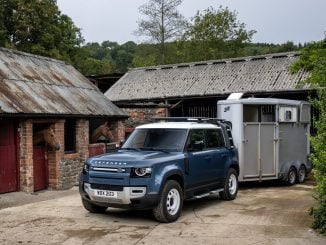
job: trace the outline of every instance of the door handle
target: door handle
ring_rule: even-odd
[[[212,158],[211,156],[205,156],[205,159],[208,160]]]

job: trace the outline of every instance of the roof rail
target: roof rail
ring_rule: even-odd
[[[229,121],[222,119],[215,118],[199,117],[153,117],[152,119],[155,121],[159,121],[176,122],[189,122],[206,123],[210,123],[219,125],[221,123],[227,124],[231,127],[232,127],[232,123]]]

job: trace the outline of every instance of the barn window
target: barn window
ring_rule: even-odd
[[[67,119],[65,122],[64,139],[65,137],[65,153],[75,153],[76,151],[76,120],[72,119]]]

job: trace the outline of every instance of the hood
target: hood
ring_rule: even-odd
[[[103,166],[112,167],[139,167],[144,166],[149,167],[154,164],[168,161],[176,159],[180,157],[184,157],[184,153],[167,153],[159,151],[143,151],[121,150],[117,151],[119,152],[108,154],[102,155],[90,158],[88,161],[92,166],[98,166],[105,167]]]

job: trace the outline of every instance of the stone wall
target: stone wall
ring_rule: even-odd
[[[68,159],[70,158],[66,158],[60,161],[60,170],[61,174],[60,183],[61,189],[68,189],[72,187],[73,186],[78,185],[79,175],[81,173],[84,163],[84,158],[74,158]]]

